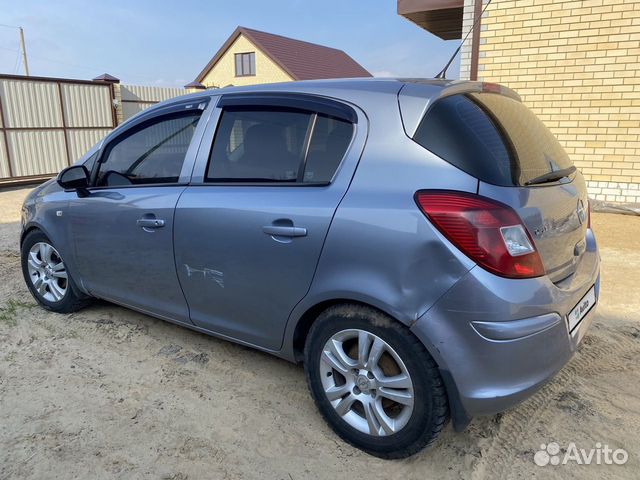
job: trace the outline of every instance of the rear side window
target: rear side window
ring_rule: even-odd
[[[464,95],[453,95],[439,100],[429,109],[414,136],[415,141],[448,162],[479,179],[493,184],[504,185],[512,185],[512,171],[515,166],[507,145],[494,122],[487,116],[480,106]]]
[[[534,114],[520,102],[505,96],[491,93],[455,95],[438,100],[427,112],[413,138],[416,142],[462,170],[487,183],[505,186],[519,186],[536,177],[571,166],[570,159],[554,136]]]
[[[318,115],[314,128],[305,165],[304,178],[304,182],[330,182],[340,163],[351,141],[353,134],[353,125],[347,121],[323,115]]]
[[[210,182],[273,182],[296,183],[326,183],[330,182],[342,159],[351,140],[354,126],[349,122],[314,112],[289,108],[241,106],[225,108],[220,119],[210,157],[206,180]]]

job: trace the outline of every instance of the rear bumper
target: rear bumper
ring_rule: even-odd
[[[474,268],[442,297],[438,302],[413,325],[412,330],[428,348],[444,373],[443,378],[450,383],[448,389],[451,403],[464,411],[454,412],[461,418],[501,412],[526,399],[557,373],[569,360],[582,340],[594,317],[594,307],[570,333],[566,316],[594,285],[599,300],[599,256],[593,232],[589,230],[587,234],[587,248],[575,273],[560,284],[554,284],[547,277],[519,280],[498,277],[478,267]]]

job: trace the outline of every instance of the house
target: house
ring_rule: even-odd
[[[192,83],[185,87],[193,88],[200,84],[208,88],[234,85],[238,86],[256,84],[299,80],[352,77],[371,77],[370,73],[343,51],[324,46],[239,26],[225,42]]]
[[[464,38],[477,18],[479,23],[462,48],[460,78],[495,82],[514,88],[528,105],[556,135],[586,178],[590,195],[599,200],[620,203],[640,203],[640,37],[640,0],[493,0],[488,5],[486,0],[397,0],[398,13],[422,28],[444,39]]]

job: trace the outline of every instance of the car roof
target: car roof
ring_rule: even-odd
[[[487,90],[509,96],[520,101],[520,97],[513,91],[503,86],[481,82],[447,79],[407,78],[364,77],[360,78],[349,78],[310,80],[241,86],[231,86],[206,90],[177,97],[161,102],[128,119],[125,123],[150,113],[157,109],[180,103],[194,101],[220,95],[244,93],[299,93],[323,96],[337,99],[360,105],[365,98],[372,100],[370,94],[392,95],[399,100],[404,120],[415,124],[433,101],[444,96],[462,93],[481,92]]]
[[[272,92],[295,92],[304,91],[310,93],[314,91],[335,90],[389,93],[393,92],[397,93],[405,83],[417,83],[436,87],[445,88],[449,85],[462,82],[458,80],[424,79],[413,79],[382,77],[364,77],[360,78],[345,78],[312,80],[259,84],[244,86],[230,86],[205,90],[178,97],[181,101],[231,93]],[[178,99],[172,99],[162,103],[169,104]]]

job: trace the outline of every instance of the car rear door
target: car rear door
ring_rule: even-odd
[[[92,186],[86,195],[79,196],[70,202],[70,233],[73,240],[79,276],[84,285],[93,295],[176,320],[190,323],[187,305],[176,275],[173,253],[174,213],[176,204],[190,178],[198,145],[204,130],[207,99],[186,102],[151,112],[133,121],[126,129],[118,131],[106,140],[92,171]]]
[[[357,164],[366,134],[366,121],[351,107],[335,101],[301,94],[237,95],[224,95],[218,104],[202,143],[191,184],[180,197],[175,215],[175,251],[178,276],[189,305],[192,322],[215,333],[270,350],[279,350],[288,315],[309,289],[321,250],[334,213],[348,186]]]

